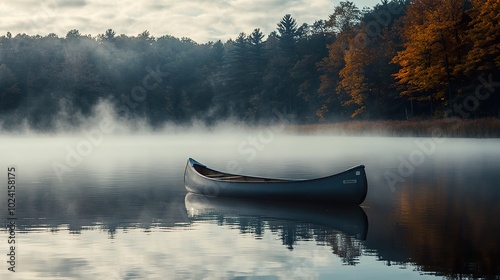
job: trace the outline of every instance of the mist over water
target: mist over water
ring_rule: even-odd
[[[500,142],[496,139],[403,138],[376,136],[356,137],[322,133],[305,135],[292,132],[279,122],[265,126],[246,127],[228,122],[209,127],[193,122],[192,126],[166,126],[161,130],[151,129],[140,122],[128,123],[117,118],[103,102],[88,121],[77,128],[68,127],[49,133],[4,133],[0,139],[0,151],[4,166],[15,166],[18,171],[18,245],[19,274],[34,279],[50,278],[61,273],[67,277],[87,278],[97,275],[135,275],[141,278],[154,278],[164,274],[172,278],[196,278],[202,274],[214,279],[247,276],[287,277],[293,275],[312,275],[316,278],[355,274],[349,268],[357,269],[356,275],[383,277],[392,274],[413,279],[437,277],[431,275],[472,275],[478,278],[500,274],[497,236],[500,226],[490,213],[500,213],[497,167],[500,163]],[[304,179],[330,175],[359,164],[365,164],[368,180],[368,196],[359,209],[325,210],[295,205],[266,205],[247,203],[233,203],[218,199],[207,201],[187,197],[183,181],[184,167],[189,156],[215,169],[259,176]],[[8,231],[0,229],[0,242],[7,240]],[[0,201],[7,201],[7,191],[0,191]],[[10,278],[3,266],[0,275]],[[460,265],[450,267],[449,259]],[[7,174],[0,174],[3,183]],[[398,263],[399,267],[385,264]],[[6,220],[5,211],[0,218]]]

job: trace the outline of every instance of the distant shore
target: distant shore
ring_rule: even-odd
[[[463,138],[500,138],[500,119],[493,118],[481,119],[461,119],[456,118],[452,119],[422,120],[390,121],[392,120],[378,121],[350,121],[331,123],[292,125],[287,128],[287,130],[299,133],[324,133],[338,135],[345,135],[364,136],[373,135],[403,137],[440,137]]]

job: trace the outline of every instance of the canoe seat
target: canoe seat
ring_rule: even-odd
[[[230,180],[242,178],[245,176],[236,175],[224,174],[218,173],[216,174],[206,174],[205,176],[209,177],[210,178],[214,178],[228,180]]]
[[[244,178],[244,176],[223,176],[219,178],[221,179],[228,180],[232,180],[237,179]]]
[[[208,174],[205,176],[212,178],[218,178],[223,177],[228,175],[222,174]]]
[[[276,179],[264,178],[248,176],[238,175],[233,174],[221,173],[200,165],[193,165],[196,171],[197,171],[201,174],[207,177],[222,180],[236,181],[255,182],[282,182],[287,181],[289,180]]]

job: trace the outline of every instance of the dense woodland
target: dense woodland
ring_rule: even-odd
[[[351,2],[340,2],[327,19],[320,19],[311,24],[299,24],[289,13],[277,20],[277,29],[267,35],[257,28],[225,42],[219,41],[200,44],[188,38],[177,38],[167,35],[154,38],[147,30],[136,36],[118,35],[112,28],[96,36],[80,34],[79,30],[70,30],[64,38],[52,33],[45,36],[8,33],[0,38],[0,124],[3,129],[13,129],[22,122],[40,130],[53,128],[55,120],[63,118],[76,126],[81,118],[92,114],[94,106],[104,100],[112,103],[120,117],[144,119],[155,128],[167,122],[186,123],[196,118],[209,123],[229,118],[251,123],[261,122],[275,118],[276,110],[293,114],[298,122],[311,123],[322,121],[357,119],[387,119],[438,118],[456,116],[463,118],[500,117],[500,0],[394,0],[384,1],[372,8],[361,9]]]

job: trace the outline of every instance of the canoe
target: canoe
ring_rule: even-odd
[[[338,204],[351,204],[360,205],[364,200],[367,193],[367,182],[364,164],[355,166],[337,174],[325,177],[313,179],[277,179],[234,174],[218,171],[210,168],[202,164],[191,158],[189,158],[186,165],[184,177],[185,186],[188,192],[200,194],[215,197],[227,197],[249,199],[269,200],[302,201],[334,202]]]

